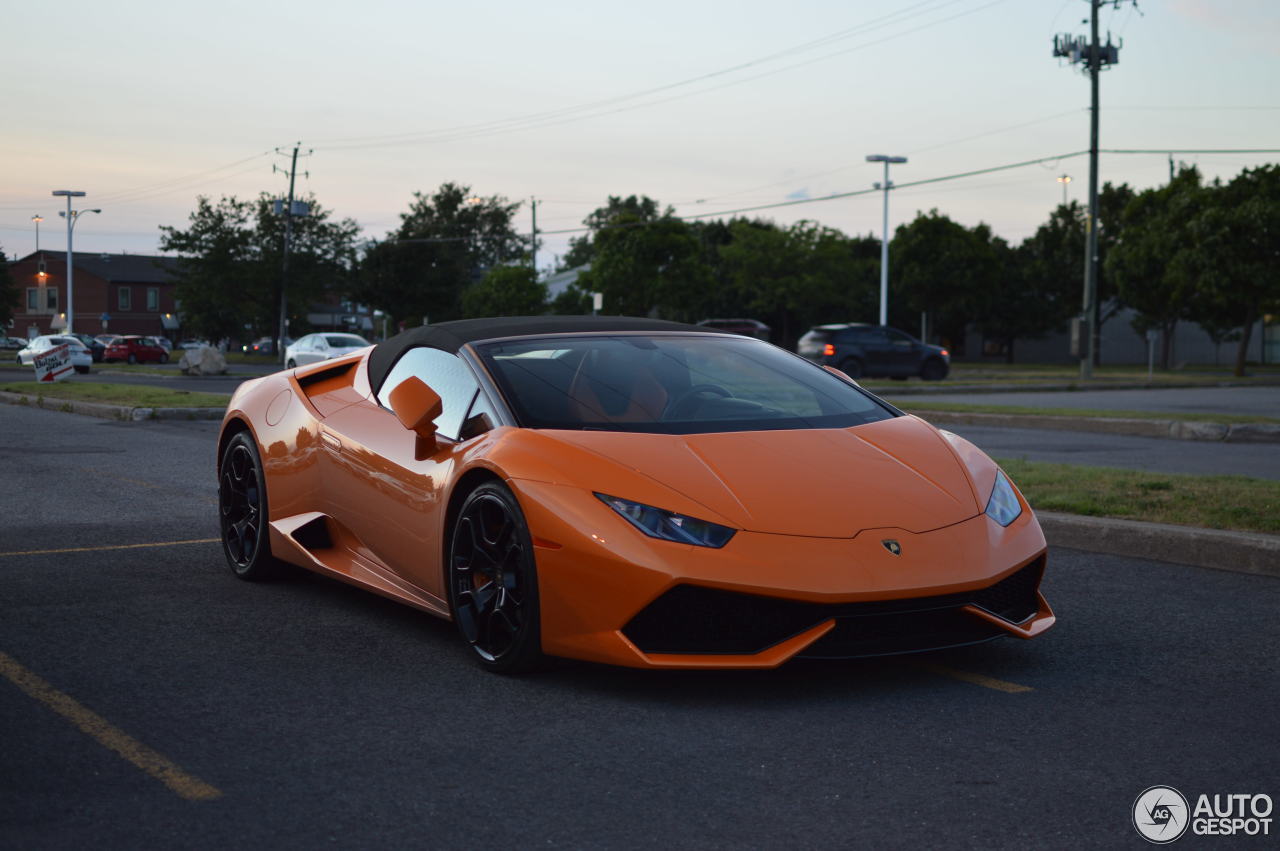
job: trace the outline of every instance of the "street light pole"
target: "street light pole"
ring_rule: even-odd
[[[1057,181],[1063,185],[1063,200],[1062,205],[1067,207],[1068,199],[1068,186],[1073,178],[1065,173],[1058,177]]]
[[[892,187],[892,183],[889,178],[889,167],[891,163],[899,164],[908,162],[908,157],[877,154],[865,156],[867,162],[884,162],[884,182],[875,184],[875,188],[883,188],[884,192],[883,211],[883,234],[882,239],[879,320],[880,325],[887,325],[888,269],[888,252],[889,240],[888,229],[889,225],[888,220],[889,191]]]
[[[31,216],[31,219],[35,224],[36,232],[35,243],[35,252],[39,253],[39,225],[45,219],[38,214]]]
[[[74,223],[74,216],[71,206],[71,197],[82,197],[86,195],[85,191],[62,190],[56,190],[51,193],[55,197],[66,197],[67,210],[62,214],[67,220],[67,257],[66,261],[67,291],[66,320],[64,332],[68,334],[72,333],[73,319],[73,248],[72,244]]]

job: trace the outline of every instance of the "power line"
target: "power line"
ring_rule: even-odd
[[[991,0],[986,3],[948,17],[939,19],[871,41],[845,48],[758,74],[671,96],[604,110],[599,108],[731,73],[726,70],[632,94],[551,112],[440,131],[430,134],[400,134],[384,137],[367,137],[370,141],[350,143],[315,143],[330,149],[355,149],[415,144],[434,144],[561,125],[658,105],[739,85],[887,42],[989,8],[1005,0]],[[890,23],[897,24],[924,12],[906,16]],[[938,6],[925,12],[937,11],[943,6]],[[865,28],[876,29],[888,24]],[[741,66],[755,65],[758,61]]]

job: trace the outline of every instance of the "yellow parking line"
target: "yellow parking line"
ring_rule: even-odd
[[[6,654],[0,651],[0,673],[24,692],[64,717],[86,734],[165,785],[182,798],[194,801],[217,799],[223,795],[221,791],[188,773],[164,756],[131,737],[68,695],[58,690]]]
[[[937,674],[1006,693],[1021,693],[1035,691],[1032,687],[1022,685],[975,673],[927,663],[917,663],[917,667]]]
[[[220,538],[208,538],[206,539],[199,539],[119,545],[109,545],[86,547],[0,552],[0,557],[89,552],[163,547],[198,544],[214,543],[219,542]]]

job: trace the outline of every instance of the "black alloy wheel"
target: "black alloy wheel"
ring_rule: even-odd
[[[480,485],[464,502],[453,529],[448,567],[448,595],[455,622],[483,667],[494,672],[515,673],[535,669],[542,660],[537,580],[531,537],[519,506],[510,490],[496,481]]]
[[[949,371],[947,364],[938,358],[930,358],[921,366],[921,379],[929,381],[941,380],[945,378]]]
[[[279,574],[280,563],[271,555],[267,525],[268,513],[265,481],[257,448],[249,432],[241,432],[232,439],[225,450],[220,470],[219,485],[220,524],[224,553],[230,568],[237,577],[250,581],[270,578]]]
[[[862,376],[864,367],[862,361],[857,358],[851,358],[846,359],[841,362],[838,368],[851,378],[857,379]]]

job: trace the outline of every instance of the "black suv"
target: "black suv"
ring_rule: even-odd
[[[851,377],[889,377],[903,379],[916,374],[925,380],[941,380],[949,374],[950,353],[944,348],[924,343],[902,331],[886,326],[851,323],[816,326],[800,338],[797,349],[799,354],[820,364],[835,366]]]

